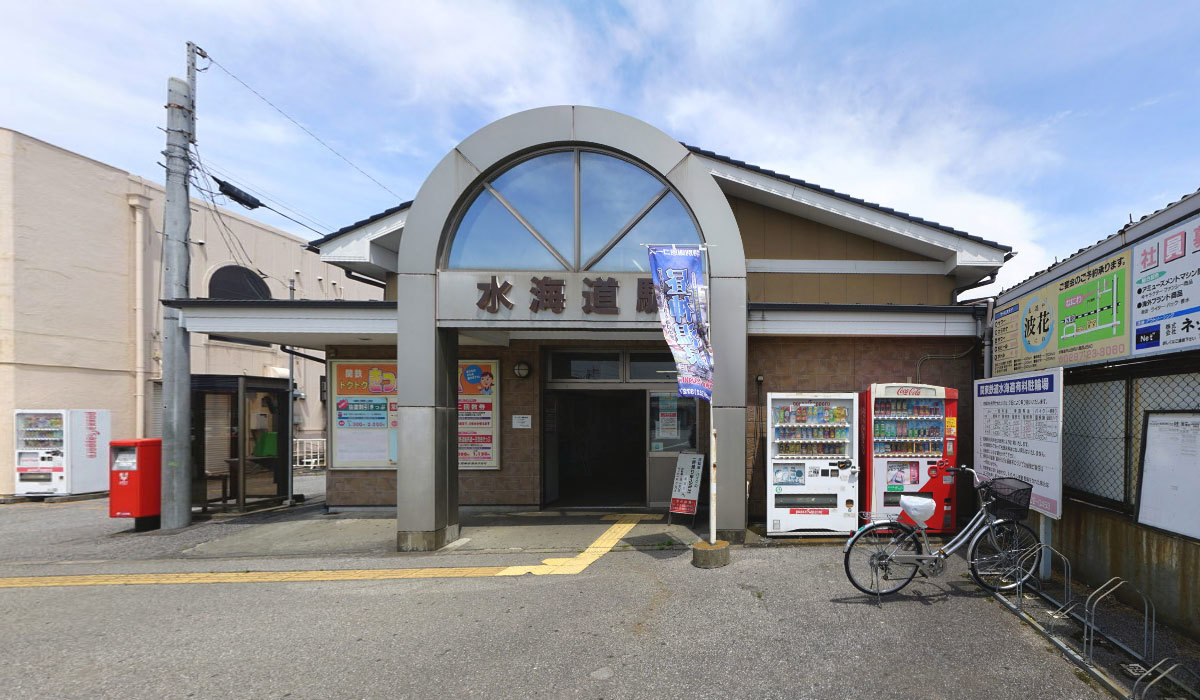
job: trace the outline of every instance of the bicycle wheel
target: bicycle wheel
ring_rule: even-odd
[[[916,574],[918,567],[916,563],[899,563],[891,559],[896,554],[923,554],[923,546],[914,528],[899,522],[890,521],[871,524],[854,535],[846,547],[844,565],[848,579],[859,590],[870,595],[883,595],[897,592],[910,582]]]
[[[1041,553],[1032,553],[1040,544],[1040,540],[1033,530],[1022,523],[1014,521],[998,521],[982,530],[973,538],[968,551],[969,573],[980,586],[992,591],[1008,591],[1016,588],[1018,584],[1030,578],[1037,569]]]

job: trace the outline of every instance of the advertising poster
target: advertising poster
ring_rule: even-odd
[[[458,411],[458,464],[461,469],[499,469],[499,362],[494,360],[465,360],[458,363],[457,375]]]
[[[332,468],[392,467],[398,457],[397,442],[398,419],[396,401],[396,366],[395,362],[348,361],[329,363],[334,378],[330,385]]]
[[[996,379],[976,380],[974,384],[975,438],[975,468],[980,478],[989,479],[1005,477],[1017,478],[1033,485],[1030,508],[1055,519],[1061,518],[1062,496],[1062,367],[1050,371],[1023,373]]]
[[[679,435],[678,410],[678,398],[674,396],[660,396],[658,403],[658,417],[655,434],[656,439],[677,439]]]
[[[1157,352],[1190,350],[1200,346],[1200,215],[1133,247],[1134,282],[1132,300],[1135,341],[1133,353],[1137,355]]]
[[[1131,254],[1128,250],[1106,260],[1096,262],[995,311],[993,333],[993,374],[1000,375],[1099,361],[1128,356],[1130,352],[1130,304]]]
[[[699,454],[681,453],[678,457],[669,512],[695,515],[697,508],[698,497],[705,457]]]
[[[660,323],[678,369],[678,395],[696,397],[711,401],[714,364],[709,332],[704,253],[699,247],[649,246],[648,251]]]

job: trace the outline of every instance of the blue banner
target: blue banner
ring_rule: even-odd
[[[648,246],[649,258],[660,322],[678,369],[678,395],[682,397],[697,397],[711,402],[714,365],[709,335],[707,300],[703,251],[697,246]]]

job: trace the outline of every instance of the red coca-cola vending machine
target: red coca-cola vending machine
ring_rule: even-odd
[[[874,514],[885,513],[904,522],[915,524],[899,509],[900,496],[905,494],[932,499],[938,506],[933,516],[925,523],[930,533],[946,533],[955,531],[956,504],[954,476],[944,469],[955,465],[959,448],[957,427],[958,393],[956,389],[929,385],[889,384],[872,384],[860,399],[861,460],[863,475],[863,510]]]

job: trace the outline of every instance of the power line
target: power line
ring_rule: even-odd
[[[205,54],[212,65],[215,65],[232,78],[307,134],[327,149],[388,193],[399,200],[403,198],[398,195],[322,140],[311,131],[289,115],[210,56]]]
[[[288,203],[248,184],[244,180],[227,169],[210,163],[205,163],[206,172],[218,174],[241,188],[256,195],[260,199],[272,203],[296,216],[309,222],[314,226],[328,231],[333,229],[327,223],[299,210]]]

